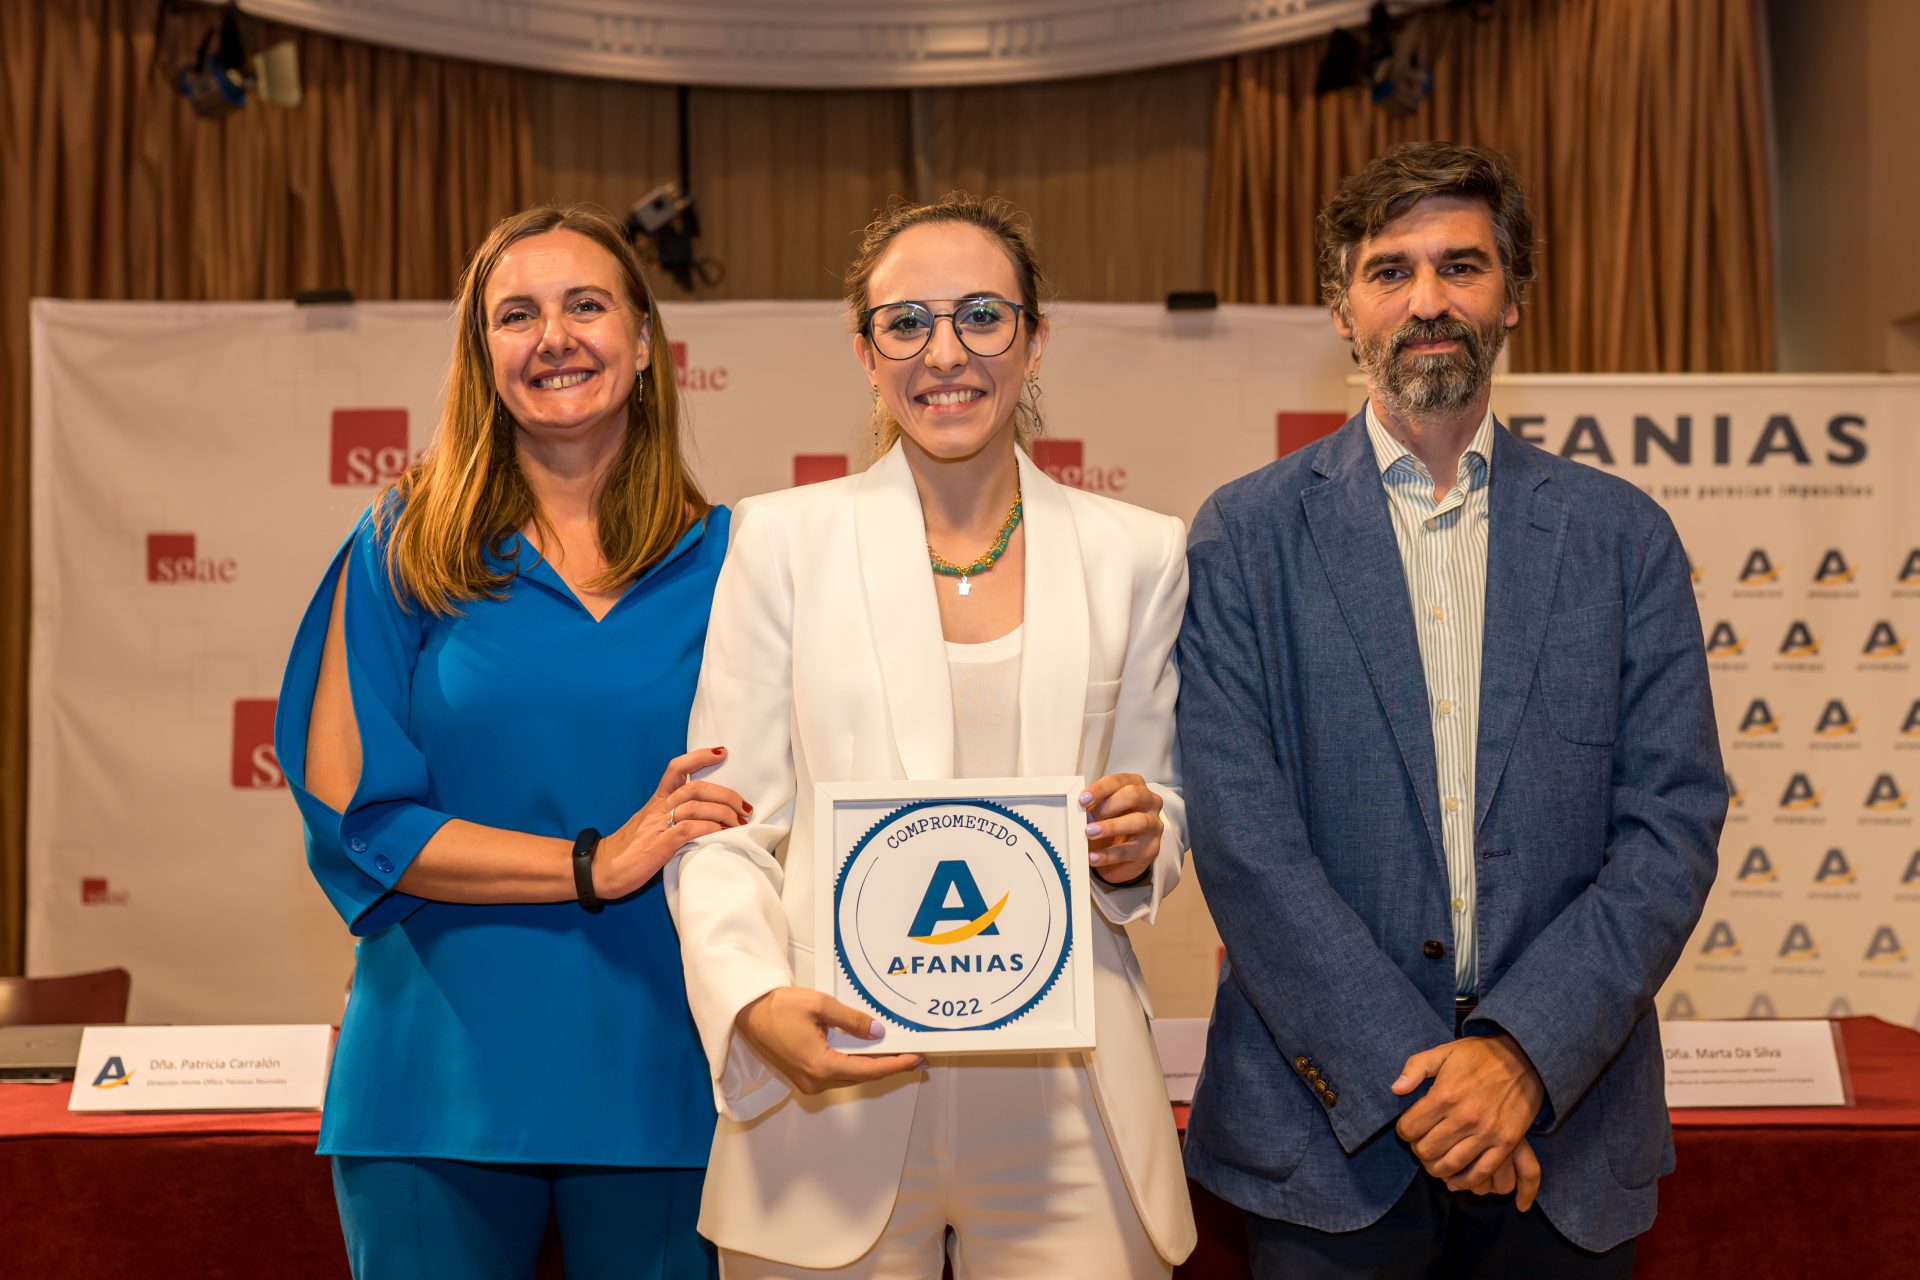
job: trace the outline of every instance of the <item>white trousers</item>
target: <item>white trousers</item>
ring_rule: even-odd
[[[850,1280],[939,1280],[945,1251],[957,1280],[1062,1280],[1069,1277],[1100,1277],[1104,1280],[1165,1280],[1173,1268],[1157,1253],[1131,1201],[1083,1066],[1067,1053],[932,1057],[919,1091],[897,1199],[881,1236],[864,1255],[845,1267],[817,1271],[722,1249],[722,1280],[762,1280],[829,1276]],[[832,1161],[862,1159],[858,1150],[822,1154],[822,1173],[829,1176]]]

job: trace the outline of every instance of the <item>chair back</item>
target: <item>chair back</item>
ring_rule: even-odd
[[[126,1021],[130,990],[130,973],[121,967],[84,973],[52,977],[0,977],[0,1026],[64,1024],[120,1024]]]

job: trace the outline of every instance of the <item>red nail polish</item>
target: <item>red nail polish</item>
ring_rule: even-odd
[[[726,752],[726,748],[723,746],[718,746],[713,749],[715,755],[725,756]]]
[[[743,801],[743,811],[751,815],[754,809],[750,802]]]

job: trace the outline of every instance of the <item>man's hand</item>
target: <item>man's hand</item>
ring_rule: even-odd
[[[1457,1190],[1491,1182],[1506,1164],[1513,1162],[1516,1187],[1527,1186],[1527,1169],[1531,1168],[1531,1186],[1522,1197],[1523,1205],[1530,1205],[1539,1180],[1538,1164],[1529,1147],[1523,1167],[1517,1154],[1525,1134],[1538,1115],[1545,1095],[1543,1084],[1519,1045],[1508,1035],[1464,1037],[1412,1056],[1390,1088],[1397,1096],[1409,1094],[1428,1078],[1434,1082],[1427,1095],[1404,1112],[1394,1127],[1428,1172]]]
[[[1528,1211],[1536,1199],[1541,1177],[1538,1161],[1528,1142],[1523,1138],[1514,1149],[1512,1156],[1497,1168],[1491,1178],[1481,1183],[1455,1188],[1469,1191],[1477,1195],[1516,1195],[1516,1208],[1523,1213]]]
[[[923,1066],[925,1058],[917,1053],[874,1056],[844,1054],[827,1046],[827,1029],[836,1028],[863,1039],[878,1039],[883,1029],[873,1019],[823,993],[799,987],[776,988],[744,1007],[735,1019],[736,1034],[742,1034],[763,1059],[780,1071],[799,1092],[811,1096],[830,1089],[877,1079]]]

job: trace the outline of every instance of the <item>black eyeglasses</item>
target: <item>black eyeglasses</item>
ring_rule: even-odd
[[[907,301],[870,308],[863,316],[862,332],[881,355],[894,360],[910,360],[926,348],[939,318],[948,318],[959,343],[973,355],[990,358],[1008,351],[1017,333],[1022,304],[991,296],[978,296],[955,301],[950,312],[935,312],[927,303]]]

